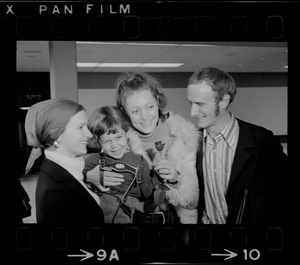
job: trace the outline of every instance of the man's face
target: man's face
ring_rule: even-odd
[[[199,128],[209,128],[217,125],[220,114],[220,108],[219,103],[216,103],[216,96],[212,89],[206,82],[201,82],[203,83],[193,84],[189,85],[187,89],[187,98],[191,105],[191,116],[196,118]]]

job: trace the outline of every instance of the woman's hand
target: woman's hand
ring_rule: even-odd
[[[122,174],[117,173],[110,171],[104,171],[100,172],[100,168],[98,164],[93,170],[87,172],[86,176],[87,182],[91,182],[92,183],[98,187],[103,191],[107,191],[110,189],[104,187],[116,186],[120,185],[123,181],[124,183],[124,178]]]
[[[175,166],[170,160],[164,159],[162,160],[160,160],[155,167],[156,172],[157,171],[161,178],[162,178],[167,181],[171,182],[175,182],[178,181],[178,174]]]

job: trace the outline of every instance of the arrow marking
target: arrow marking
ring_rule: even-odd
[[[80,249],[80,251],[86,253],[84,254],[76,254],[68,255],[68,257],[84,257],[79,261],[82,261],[86,259],[90,258],[94,256],[95,255],[84,250]]]
[[[237,254],[229,250],[225,249],[223,249],[229,253],[219,254],[210,254],[213,256],[229,256],[223,260],[226,260],[237,256]]]

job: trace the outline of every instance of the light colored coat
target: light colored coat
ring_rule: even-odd
[[[196,169],[196,154],[199,143],[200,133],[192,122],[186,120],[181,116],[170,113],[170,116],[165,121],[169,129],[170,135],[175,138],[167,153],[168,159],[173,162],[178,173],[178,183],[174,185],[165,184],[171,189],[165,192],[168,200],[175,208],[182,224],[196,224],[197,222],[198,214],[197,209],[199,197],[199,192],[198,179]],[[130,130],[127,134],[130,146],[133,151],[144,156],[151,169],[153,164],[146,152],[145,148],[138,135],[134,131]]]

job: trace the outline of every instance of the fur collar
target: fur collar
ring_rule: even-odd
[[[182,116],[174,114],[171,111],[169,117],[165,121],[169,129],[171,136],[177,137],[181,139],[185,144],[186,148],[189,152],[193,152],[197,151],[201,134],[199,130],[197,130],[194,124],[190,121],[185,120]],[[129,146],[134,152],[143,156],[150,166],[152,166],[152,163],[150,159],[147,154],[143,144],[138,135],[134,130],[130,129],[127,133],[127,137],[129,141]]]
[[[200,133],[192,122],[190,121],[185,120],[182,116],[174,114],[171,111],[169,117],[166,121],[168,126],[170,130],[170,135],[172,135],[176,137],[180,137],[185,143],[188,151],[197,151],[198,145],[199,145]]]

